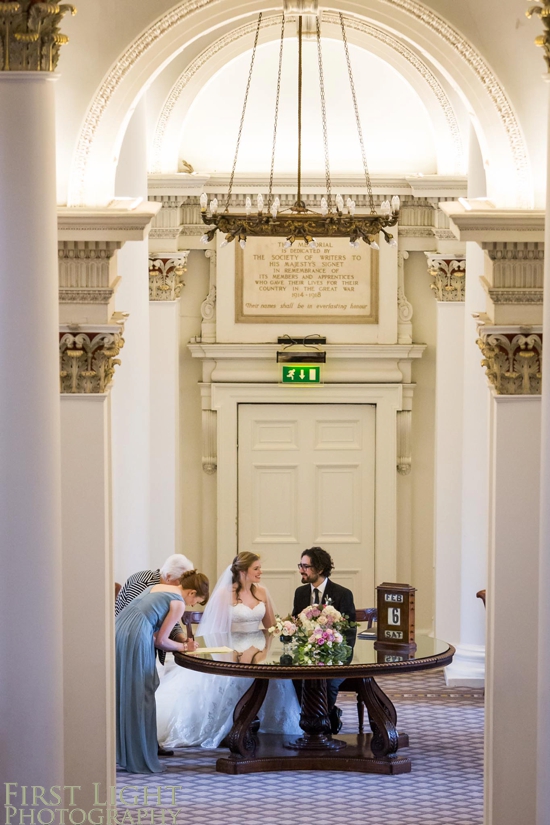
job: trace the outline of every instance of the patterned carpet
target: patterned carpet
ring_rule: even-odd
[[[149,805],[156,805],[159,792],[162,807],[138,820],[135,809],[125,819],[120,808],[117,821],[134,825],[189,825],[202,822],[211,825],[318,825],[417,825],[483,825],[483,693],[469,688],[447,688],[441,670],[422,674],[381,677],[378,682],[396,705],[399,729],[409,734],[411,746],[402,752],[412,759],[412,773],[396,776],[385,776],[332,772],[263,773],[244,776],[228,776],[214,772],[216,758],[227,751],[209,751],[198,748],[177,751],[175,757],[163,759],[167,771],[161,775],[135,776],[120,771],[117,784],[142,790],[149,787]],[[343,733],[357,731],[355,696],[341,693],[339,703],[343,710]],[[179,786],[181,790],[174,791],[176,805],[171,804],[171,786]],[[144,805],[141,791],[137,800],[137,808]]]

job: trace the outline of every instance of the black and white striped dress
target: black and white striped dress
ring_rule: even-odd
[[[127,604],[144,591],[147,587],[161,583],[160,568],[154,571],[150,570],[140,571],[130,576],[121,589],[117,597],[115,604],[115,615],[116,617]]]

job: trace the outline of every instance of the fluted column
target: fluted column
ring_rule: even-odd
[[[1,4],[0,17],[4,32],[0,49],[0,274],[0,516],[1,529],[0,632],[1,685],[0,690],[0,774],[4,782],[49,786],[63,784],[63,750],[60,490],[56,190],[55,159],[55,104],[53,71],[63,38],[57,31],[63,12],[53,5],[29,10],[29,2]]]

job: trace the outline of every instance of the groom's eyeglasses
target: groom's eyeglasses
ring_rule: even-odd
[[[300,569],[304,570],[311,569],[312,567],[312,565],[311,565],[299,563],[298,564],[297,566],[299,570]]]

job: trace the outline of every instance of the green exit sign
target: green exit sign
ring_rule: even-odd
[[[286,364],[282,366],[282,383],[287,384],[303,385],[320,384],[321,382],[320,365],[296,364]]]

